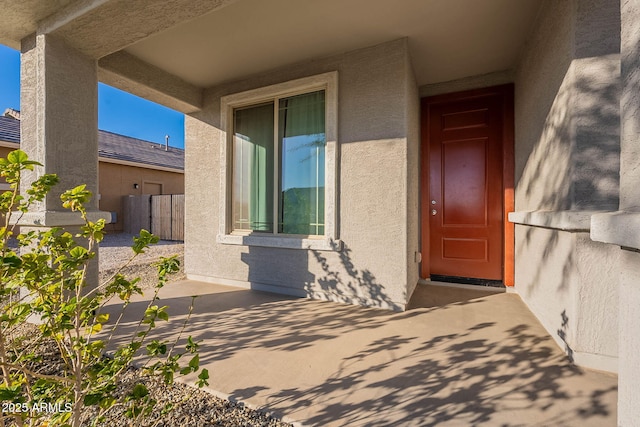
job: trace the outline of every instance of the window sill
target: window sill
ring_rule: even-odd
[[[217,235],[217,243],[231,245],[253,246],[274,248],[293,249],[329,251],[342,251],[342,241],[325,237],[311,238],[282,236],[266,235],[241,235],[227,234],[227,235]]]

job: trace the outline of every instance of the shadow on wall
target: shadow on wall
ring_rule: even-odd
[[[557,330],[557,334],[560,338],[565,344],[565,352],[570,362],[574,363],[573,350],[570,346],[567,341],[567,332],[569,325],[569,319],[566,313],[566,310],[563,310],[561,314],[561,327]]]
[[[612,45],[595,52],[601,56],[575,58],[566,68],[562,81],[543,80],[547,75],[541,75],[530,89],[528,96],[535,96],[533,86],[557,85],[554,99],[542,99],[527,103],[517,114],[520,119],[519,125],[524,131],[520,133],[516,150],[519,161],[516,167],[516,210],[617,210],[619,203],[620,138],[620,78],[619,46]],[[570,286],[566,279],[575,273],[575,252],[561,247],[559,231],[541,232],[533,227],[527,227],[523,237],[517,239],[516,258],[536,266],[531,278],[519,273],[518,285],[525,285],[529,294],[543,282],[561,292]],[[560,274],[549,275],[546,266],[550,263],[554,265],[565,264]],[[546,104],[546,109],[540,114],[537,109]],[[532,138],[526,138],[526,134],[532,134]]]
[[[539,118],[539,133],[535,134],[528,148],[526,139],[516,148],[521,164],[517,165],[516,182],[516,210],[617,210],[619,204],[620,172],[620,78],[619,50],[612,49],[597,53],[603,56],[574,58],[567,67],[562,81],[557,83],[555,97],[543,114],[538,114],[536,107],[549,100],[542,99],[539,104],[528,103],[531,111],[518,111],[521,120],[533,120],[535,123],[520,124],[531,131]],[[579,249],[588,244],[578,235],[552,229],[520,226],[516,236],[516,285],[525,299],[538,299],[537,304],[543,304],[542,298],[553,298],[561,303],[557,313],[547,313],[547,317],[560,315],[561,319],[558,329],[550,327],[565,344],[567,354],[571,357],[576,324],[570,327],[567,316],[575,314],[574,321],[580,321],[580,314],[566,311],[572,302],[562,300],[579,291],[573,288],[590,275],[586,261],[580,261]],[[531,90],[529,96],[535,96]]]
[[[254,246],[248,246],[248,252],[241,253],[241,261],[246,264],[248,271],[248,280],[254,288],[261,289],[261,285],[265,285],[282,288],[298,296],[303,296],[305,287],[316,280],[316,276],[309,269],[309,251],[304,250],[269,248]]]
[[[380,283],[369,269],[356,269],[351,256],[351,249],[344,243],[342,250],[337,253],[339,258],[340,269],[331,266],[323,252],[319,251],[311,251],[312,255],[321,267],[324,275],[316,279],[317,285],[309,283],[304,287],[309,297],[317,297],[319,289],[323,295],[329,295],[332,301],[343,302],[366,306],[371,306],[403,310],[399,305],[386,295],[384,286]]]
[[[266,289],[262,285],[278,287],[283,291],[299,296],[344,303],[385,308],[398,311],[405,309],[388,296],[385,288],[370,270],[357,268],[352,258],[352,250],[344,243],[341,251],[296,250],[265,248],[250,246],[248,252],[241,254],[241,259],[248,267],[248,280],[255,289]],[[314,264],[319,265],[322,273],[312,273],[318,270]]]
[[[517,165],[516,192],[525,196],[515,196],[527,206],[518,210],[617,209],[619,198],[620,131],[619,104],[620,88],[619,83],[603,82],[604,75],[608,79],[619,74],[619,63],[615,60],[599,62],[597,58],[593,59],[573,60],[573,66],[566,71],[565,80],[557,89],[556,96],[545,117],[544,123],[540,124],[539,132],[530,148],[520,144],[516,148],[519,158],[524,158],[524,164]],[[583,66],[587,71],[580,73],[580,77],[573,81],[572,67]],[[589,62],[594,62],[593,72],[589,72]]]

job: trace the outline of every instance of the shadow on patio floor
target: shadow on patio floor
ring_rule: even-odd
[[[170,306],[171,322],[159,325],[157,335],[168,339],[181,325],[193,294],[199,294],[187,332],[201,342],[201,366],[209,368],[211,388],[219,394],[292,421],[318,426],[340,425],[359,426],[495,425],[502,426],[535,425],[603,426],[616,424],[617,376],[572,366],[516,294],[503,293],[479,295],[434,307],[419,307],[400,313],[294,298],[184,280],[165,289],[160,304]],[[134,328],[135,311],[139,313],[144,305],[140,302],[129,307],[123,337]],[[426,286],[418,291],[430,293]]]

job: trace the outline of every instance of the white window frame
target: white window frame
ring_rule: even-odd
[[[342,244],[337,235],[337,204],[338,158],[337,138],[338,106],[337,92],[338,86],[338,72],[334,71],[225,96],[221,98],[221,119],[220,123],[222,134],[220,158],[221,171],[219,216],[220,220],[217,242],[222,244],[317,250],[341,250]],[[234,109],[255,105],[280,98],[318,91],[325,90],[325,135],[326,139],[325,152],[325,189],[324,236],[300,236],[233,230],[232,213],[233,115]]]

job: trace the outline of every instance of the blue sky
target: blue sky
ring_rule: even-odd
[[[184,114],[175,111],[103,84],[99,84],[98,115],[98,127],[103,130],[164,144],[166,134],[170,136],[170,145],[184,148]],[[20,109],[20,57],[19,52],[0,44],[0,115],[8,108]]]

